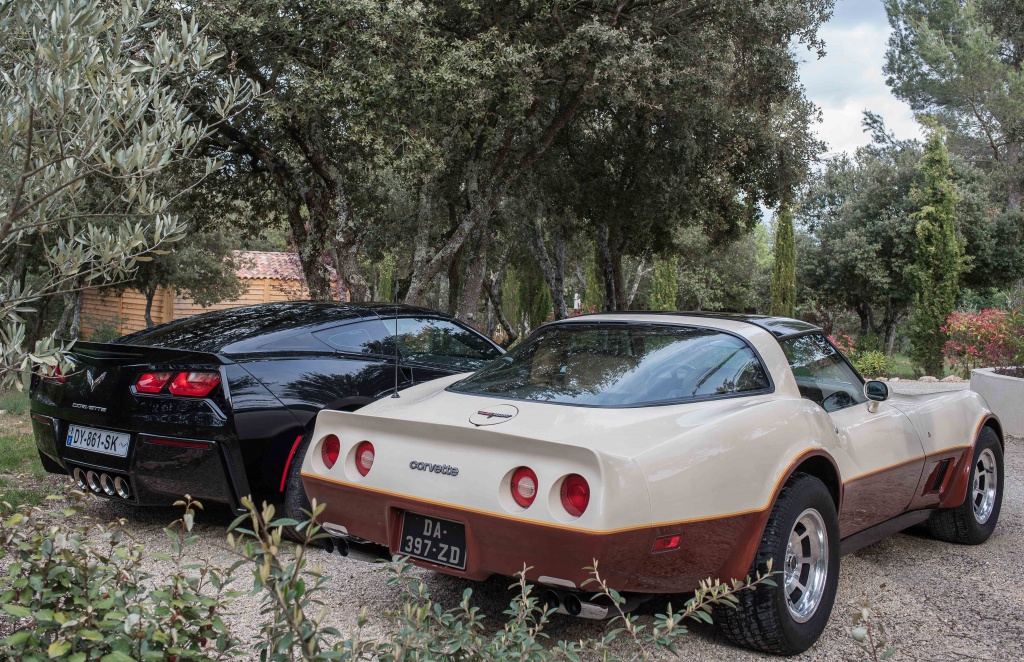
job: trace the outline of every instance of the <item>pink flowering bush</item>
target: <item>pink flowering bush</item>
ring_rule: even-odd
[[[850,357],[856,353],[855,340],[846,334],[836,334],[828,336],[833,345],[842,352],[845,356]]]
[[[970,377],[971,371],[976,368],[999,366],[1005,366],[1013,362],[1015,352],[1013,339],[1014,325],[1010,323],[1006,312],[994,309],[986,309],[979,312],[956,312],[949,316],[946,325],[941,329],[950,336],[945,345],[944,352],[946,363],[966,377]]]

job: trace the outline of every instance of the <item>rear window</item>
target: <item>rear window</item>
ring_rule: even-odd
[[[541,329],[505,356],[451,387],[455,392],[590,406],[622,407],[681,402],[702,398],[769,391],[771,386],[764,368],[750,347],[739,338],[714,330],[671,325],[607,324],[570,323]]]

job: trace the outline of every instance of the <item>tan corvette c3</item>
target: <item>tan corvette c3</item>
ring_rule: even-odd
[[[773,560],[776,584],[741,592],[739,609],[720,608],[715,619],[736,644],[789,655],[810,648],[825,628],[836,596],[841,555],[923,522],[936,539],[978,545],[991,536],[1001,511],[1004,446],[999,422],[977,393],[965,391],[913,396],[892,394],[885,382],[866,382],[817,327],[792,319],[692,313],[593,314],[545,325],[507,354],[477,372],[418,385],[353,412],[321,412],[301,472],[308,495],[327,505],[320,521],[346,551],[377,544],[435,570],[476,580],[531,568],[527,577],[546,588],[545,600],[574,616],[605,613],[582,588],[595,558],[608,585],[626,594],[685,593],[705,578],[741,579]]]

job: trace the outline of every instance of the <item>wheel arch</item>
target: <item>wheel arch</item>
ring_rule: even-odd
[[[835,505],[837,514],[841,511],[843,492],[843,483],[837,466],[833,458],[823,451],[802,456],[776,488],[769,510],[773,507],[783,486],[794,475],[800,473],[807,474],[820,480],[829,491]]]
[[[973,443],[976,444],[982,430],[987,427],[992,429],[998,437],[1002,451],[1005,453],[1005,439],[1001,423],[998,418],[994,413],[989,413],[982,421],[979,426]]]

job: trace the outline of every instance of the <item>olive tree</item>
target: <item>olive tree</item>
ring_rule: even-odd
[[[179,99],[203,84],[218,54],[212,52],[199,26],[181,19],[174,29],[154,30],[147,0],[117,4],[95,0],[0,0],[0,126],[0,387],[21,386],[20,375],[42,364],[53,368],[62,360],[62,344],[50,336],[29,347],[23,315],[39,300],[74,292],[87,286],[129,280],[136,266],[184,235],[185,225],[169,210],[177,196],[218,167],[218,162],[194,156],[194,149],[216,123],[246,104],[258,90],[253,83],[222,77],[215,88],[204,88],[217,115],[206,122],[196,121]],[[19,257],[33,246],[45,262],[30,275]],[[184,183],[167,175],[175,168],[192,174]]]

